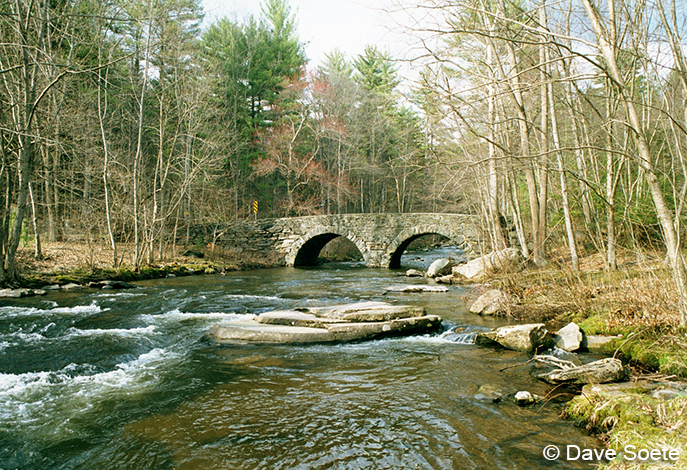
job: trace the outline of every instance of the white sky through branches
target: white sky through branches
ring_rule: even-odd
[[[396,28],[396,24],[386,9],[389,4],[389,0],[290,0],[290,4],[296,15],[301,42],[306,42],[306,53],[310,60],[309,67],[314,68],[321,64],[325,54],[338,47],[349,59],[362,53],[366,44],[373,44],[399,58],[405,55],[405,50]],[[203,0],[206,15],[205,24],[209,25],[216,20],[225,16],[231,19],[242,20],[250,15],[260,16],[261,4],[260,0]]]

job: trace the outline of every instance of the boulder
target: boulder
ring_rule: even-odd
[[[507,313],[511,300],[506,294],[501,291],[496,289],[492,289],[483,294],[474,302],[470,308],[470,312],[473,313],[483,315],[499,315]]]
[[[379,321],[385,321],[402,318],[418,317],[424,315],[425,311],[423,307],[419,307],[404,305],[394,305],[384,302],[369,301],[326,307],[311,307],[299,308],[293,309],[298,312],[310,314],[322,318],[330,320],[340,320],[352,322]]]
[[[18,298],[27,297],[35,295],[33,290],[25,289],[2,289],[0,292],[0,298]]]
[[[526,391],[520,391],[515,394],[514,399],[515,403],[520,406],[528,406],[536,403],[536,399],[530,392]]]
[[[578,350],[582,343],[583,335],[578,325],[572,322],[559,330],[554,337],[555,344],[559,348],[566,351],[571,352]]]
[[[452,268],[453,276],[461,276],[467,279],[477,279],[482,277],[495,270],[506,269],[515,269],[520,265],[522,258],[520,251],[514,248],[507,248],[503,250],[496,251]]]
[[[580,366],[554,370],[549,372],[537,375],[538,378],[552,384],[596,384],[625,381],[629,374],[628,368],[624,367],[621,361],[615,358],[607,358]]]
[[[417,284],[419,285],[408,285],[390,286],[385,289],[385,294],[389,292],[402,293],[411,293],[434,292],[448,292],[448,288],[444,286]]]
[[[679,397],[683,397],[687,396],[684,391],[683,393],[678,390],[669,388],[661,388],[652,392],[651,396],[654,398],[665,401],[668,401]]]
[[[427,277],[433,278],[449,274],[451,273],[452,269],[455,265],[455,263],[453,260],[446,258],[441,258],[443,259],[438,259],[431,263],[427,271]]]
[[[425,274],[421,271],[416,269],[410,269],[406,271],[405,275],[408,277],[424,277]]]
[[[496,343],[508,349],[524,352],[533,352],[541,348],[548,348],[553,344],[551,335],[546,329],[545,324],[525,324],[523,325],[517,325],[500,327],[488,332],[478,334],[475,339],[475,343],[481,345],[492,345]]]
[[[326,328],[328,324],[332,324],[336,322],[343,322],[344,320],[331,319],[318,317],[312,314],[294,310],[287,310],[283,311],[276,311],[266,312],[259,315],[255,319],[258,323],[276,325],[315,328]]]
[[[93,288],[97,288],[109,290],[116,289],[126,289],[135,288],[136,286],[132,284],[123,281],[111,280],[105,280],[101,281],[90,282],[87,287]]]
[[[446,284],[451,285],[460,283],[460,280],[455,277],[452,275],[445,275],[447,276],[442,276],[434,278],[434,281],[439,284]]]
[[[74,283],[69,283],[65,285],[60,286],[62,290],[77,290],[82,289],[85,287],[84,286]]]

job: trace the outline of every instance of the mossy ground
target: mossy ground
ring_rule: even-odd
[[[614,396],[603,393],[591,393],[578,396],[569,403],[566,412],[568,417],[587,427],[589,431],[604,436],[609,447],[617,452],[618,458],[600,466],[606,470],[634,470],[654,468],[669,468],[682,469],[687,468],[687,396],[678,397],[667,401],[653,397],[643,390],[629,391],[621,395]],[[656,460],[638,458],[646,456],[639,453],[639,449],[654,450],[652,449],[667,450]],[[676,453],[678,459],[664,458],[670,450]],[[623,453],[627,446],[633,446],[630,453]]]

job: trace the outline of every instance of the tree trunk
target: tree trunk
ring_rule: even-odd
[[[561,193],[567,237],[571,258],[572,268],[574,272],[579,272],[580,270],[576,239],[574,231],[568,196],[568,188],[561,149],[558,124],[554,101],[553,82],[548,82],[548,92],[550,112],[552,136],[555,148],[561,188]]]
[[[43,260],[42,249],[41,245],[40,232],[38,226],[36,208],[32,187],[31,183],[29,181],[29,196],[31,205],[32,213],[32,223],[34,231],[35,241],[35,245],[34,258],[37,260]]]
[[[502,70],[502,74],[507,80],[510,94],[514,102],[518,117],[518,125],[520,140],[520,160],[522,161],[527,184],[529,200],[533,243],[533,249],[532,253],[535,264],[540,265],[545,264],[544,240],[541,239],[539,197],[531,152],[530,135],[530,126],[524,102],[519,75],[519,69],[514,47],[512,43],[505,41],[511,74]],[[505,6],[502,1],[499,5],[502,14],[505,18]]]
[[[615,214],[615,171],[613,147],[613,140],[614,132],[611,96],[613,93],[613,86],[608,82],[607,91],[607,111],[606,122],[607,130],[606,157],[606,179],[605,183],[606,213],[606,266],[608,270],[613,271],[617,270],[616,239]]]
[[[539,196],[538,237],[541,247],[538,256],[540,260],[537,264],[545,263],[545,249],[544,245],[547,237],[548,186],[549,180],[548,174],[549,132],[548,99],[548,85],[549,80],[548,67],[549,58],[548,47],[546,43],[547,36],[545,33],[541,38],[541,43],[539,47],[540,100],[541,144],[541,157],[537,159],[537,163],[539,174]],[[546,31],[547,27],[546,0],[542,0],[539,10],[540,18],[540,26]]]
[[[488,184],[487,188],[488,206],[488,210],[491,221],[492,228],[493,246],[494,250],[501,250],[507,247],[506,239],[502,228],[498,200],[498,178],[495,141],[496,137],[495,129],[496,125],[496,111],[495,107],[496,93],[495,86],[496,88],[495,78],[493,73],[489,73],[487,88],[488,94],[488,151]],[[492,56],[493,52],[492,47],[487,47],[487,62],[490,72],[493,60]]]
[[[679,237],[675,227],[673,214],[666,201],[657,176],[654,170],[650,149],[638,112],[631,97],[626,96],[626,84],[616,59],[618,50],[614,35],[610,35],[602,24],[602,20],[599,10],[588,0],[582,0],[595,33],[600,51],[605,59],[607,66],[605,71],[618,87],[622,99],[627,110],[629,125],[633,132],[633,136],[637,147],[639,165],[645,171],[647,180],[657,216],[660,222],[678,296],[678,305],[681,324],[687,326],[687,272],[684,258],[680,250]],[[611,16],[609,23],[614,24],[614,17]],[[609,6],[612,6],[613,0],[609,0]]]
[[[98,76],[98,88],[97,92],[98,106],[98,116],[104,155],[103,168],[103,180],[106,218],[107,224],[109,241],[112,248],[112,264],[115,269],[119,263],[116,243],[113,230],[111,212],[111,206],[109,188],[109,164],[110,156],[107,138],[105,131],[104,120],[106,116],[108,103],[107,96],[107,88],[105,91],[104,106],[103,108],[102,87],[102,82],[101,73],[99,69]],[[105,81],[107,84],[107,75]],[[102,67],[102,60],[100,64]]]

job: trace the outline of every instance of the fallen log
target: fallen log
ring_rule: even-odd
[[[613,358],[608,358],[579,366],[571,367],[567,365],[558,364],[560,368],[541,374],[536,375],[537,378],[552,384],[596,384],[625,381],[629,374],[628,368],[624,367],[620,360]]]

